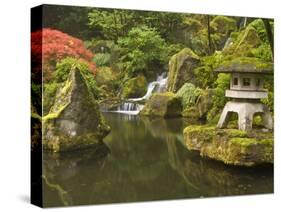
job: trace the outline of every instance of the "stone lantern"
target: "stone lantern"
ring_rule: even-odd
[[[230,89],[225,91],[225,96],[231,98],[231,101],[227,102],[223,110],[217,125],[218,128],[223,128],[227,126],[230,116],[233,112],[238,114],[238,129],[247,131],[252,129],[252,124],[254,115],[260,115],[262,119],[263,126],[268,129],[273,129],[273,121],[268,107],[260,102],[260,99],[267,98],[268,94],[266,90],[263,88],[265,76],[269,74],[273,74],[273,68],[272,63],[264,63],[255,58],[239,58],[226,63],[221,65],[216,71],[220,73],[230,73],[231,75]]]

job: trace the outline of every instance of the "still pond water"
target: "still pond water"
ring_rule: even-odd
[[[143,201],[223,196],[268,193],[273,193],[273,167],[245,168],[229,167],[219,162],[202,158],[197,153],[188,151],[183,144],[182,130],[187,124],[181,119],[151,119],[144,117],[115,113],[104,113],[105,119],[111,127],[111,132],[104,140],[105,145],[100,147],[99,154],[94,150],[86,150],[73,153],[55,154],[45,154],[43,158],[44,162],[43,171],[43,198],[45,207],[71,205]]]

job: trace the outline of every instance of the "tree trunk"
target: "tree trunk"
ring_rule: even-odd
[[[272,54],[272,60],[274,57],[274,40],[272,30],[268,19],[262,19],[265,27],[269,43],[271,48]]]
[[[209,54],[210,56],[213,52],[212,43],[211,36],[210,21],[210,17],[211,16],[207,15],[207,24],[208,38],[209,50]]]

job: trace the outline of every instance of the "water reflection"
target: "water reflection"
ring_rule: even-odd
[[[198,154],[186,150],[182,143],[182,130],[185,123],[180,119],[152,119],[144,117],[132,116],[124,114],[106,113],[105,117],[112,130],[105,140],[103,146],[99,149],[100,155],[96,154],[98,150],[65,154],[45,154],[44,159],[44,206],[51,206],[89,204],[154,200],[218,196],[248,194],[273,192],[273,172],[272,167],[265,167],[256,169],[245,169],[228,167],[220,163],[201,158]]]

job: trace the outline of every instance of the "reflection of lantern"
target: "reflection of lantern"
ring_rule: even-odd
[[[247,58],[247,60],[242,58],[240,61],[234,60],[225,65],[220,66],[216,71],[222,73],[231,73],[230,91],[226,89],[225,96],[233,99],[227,103],[224,108],[217,126],[220,128],[226,127],[229,120],[230,116],[233,112],[238,114],[238,125],[239,129],[244,130],[252,130],[252,123],[254,115],[261,115],[263,122],[264,127],[271,129],[273,128],[273,123],[271,115],[267,106],[261,103],[259,99],[267,98],[268,92],[263,88],[264,82],[264,77],[268,74],[272,74],[273,68],[271,63],[263,63],[254,58]]]

